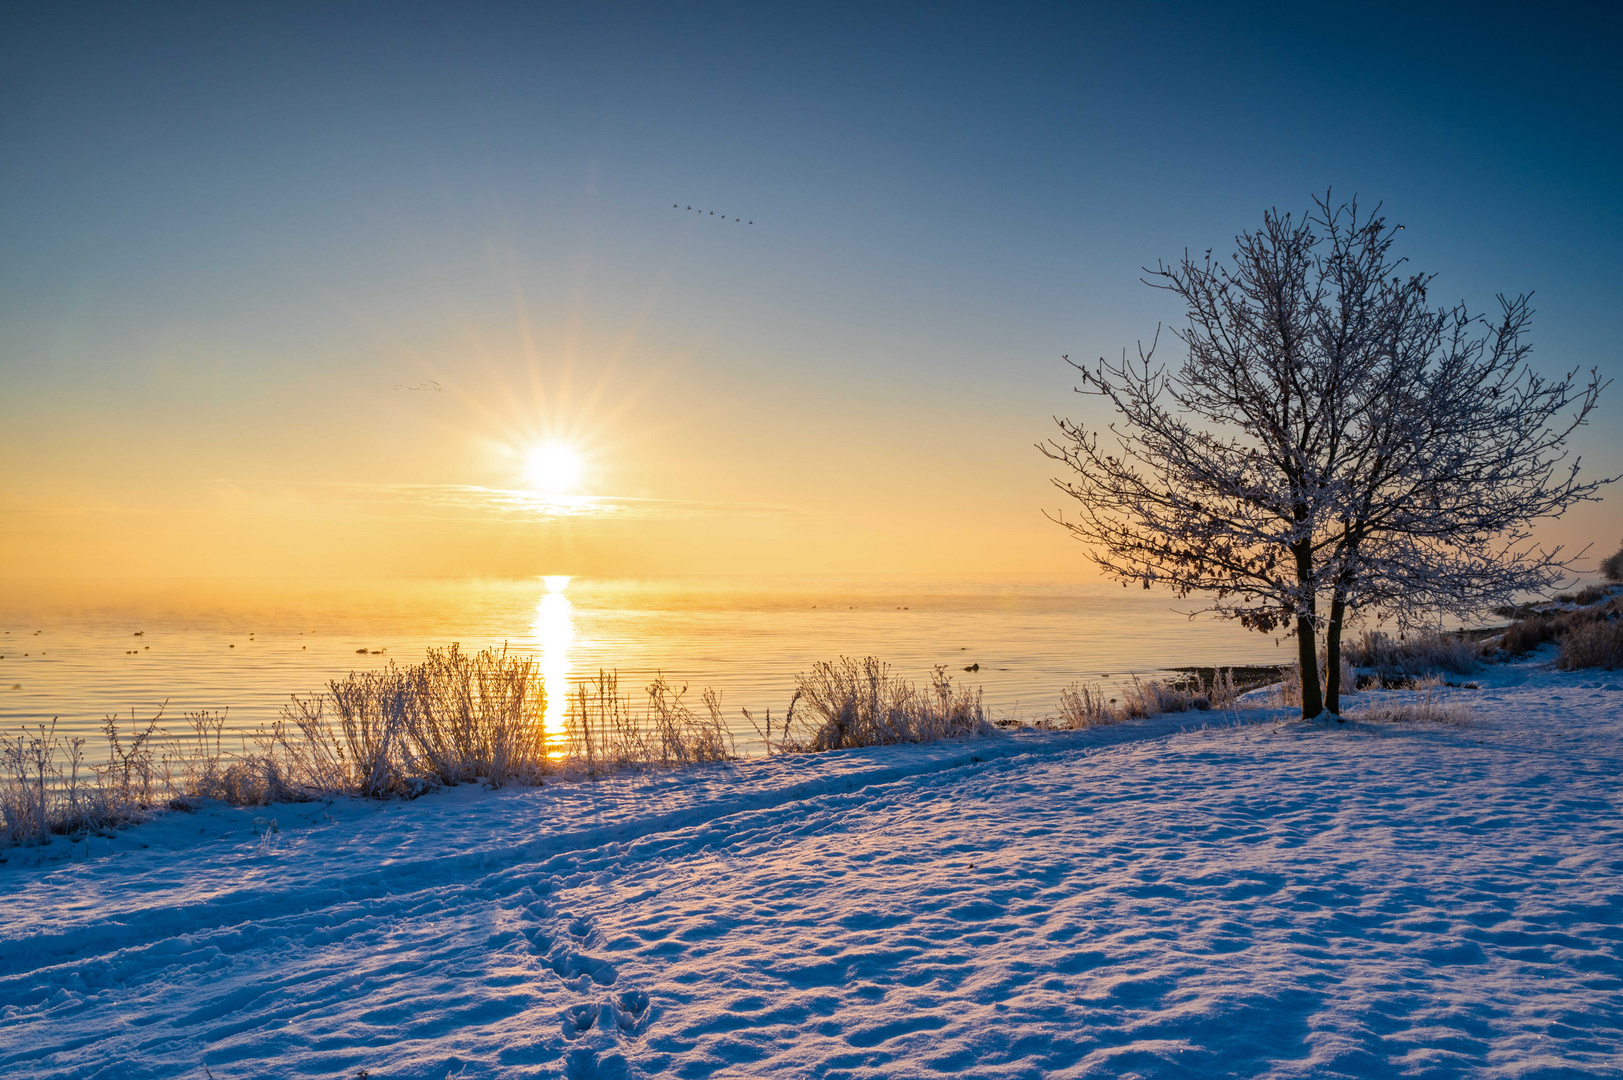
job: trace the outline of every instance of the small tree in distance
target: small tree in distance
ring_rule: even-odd
[[[1623,582],[1623,546],[1618,551],[1602,560],[1600,564],[1600,570],[1605,580],[1612,583]]]
[[[1421,616],[1464,615],[1561,583],[1572,559],[1530,543],[1529,527],[1594,494],[1605,480],[1580,482],[1577,462],[1564,463],[1566,439],[1590,414],[1604,385],[1595,372],[1549,380],[1531,371],[1526,336],[1532,313],[1525,296],[1500,300],[1500,316],[1491,324],[1460,305],[1432,309],[1426,301],[1432,274],[1404,274],[1390,252],[1399,229],[1351,204],[1332,206],[1328,193],[1303,220],[1269,211],[1260,230],[1239,235],[1232,267],[1206,256],[1151,270],[1149,284],[1175,294],[1187,308],[1187,324],[1174,332],[1189,352],[1175,374],[1154,365],[1155,342],[1134,361],[1083,367],[1078,392],[1104,397],[1118,414],[1109,445],[1082,424],[1057,419],[1063,437],[1038,448],[1071,469],[1054,483],[1080,504],[1079,516],[1054,518],[1087,544],[1090,559],[1117,579],[1213,596],[1210,611],[1266,633],[1291,628],[1297,637],[1304,718],[1339,710],[1340,639],[1346,624],[1368,610],[1407,623]],[[1321,695],[1317,642],[1322,630],[1329,660]]]

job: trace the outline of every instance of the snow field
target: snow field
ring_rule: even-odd
[[[1480,720],[1464,727],[1303,726],[1256,709],[1239,725],[1194,713],[1093,731],[803,757],[599,785],[491,792],[461,789],[407,804],[276,807],[280,830],[263,852],[248,815],[222,808],[172,815],[121,833],[85,858],[70,841],[0,868],[0,1074],[60,1077],[271,1076],[479,1077],[752,1076],[1623,1076],[1623,676],[1553,674],[1534,662],[1495,669],[1467,696]]]

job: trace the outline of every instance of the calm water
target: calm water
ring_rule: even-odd
[[[58,733],[95,734],[110,713],[145,719],[161,708],[178,729],[185,711],[226,709],[230,728],[248,730],[276,717],[291,693],[311,693],[348,672],[420,660],[426,647],[460,642],[465,649],[495,645],[537,657],[554,711],[563,703],[558,688],[603,669],[619,671],[622,690],[637,690],[658,670],[697,701],[700,688],[716,687],[741,740],[755,735],[739,708],[781,715],[793,692],[796,674],[819,660],[874,654],[913,680],[926,680],[935,664],[947,664],[956,681],[981,686],[993,716],[1040,717],[1055,708],[1061,688],[1076,680],[1111,683],[1181,665],[1272,663],[1290,659],[1271,639],[1213,619],[1188,620],[1172,608],[1188,606],[1164,594],[1104,585],[862,581],[823,579],[659,582],[552,578],[501,582],[394,582],[360,585],[172,585],[57,588],[8,587],[0,602],[0,732],[58,718]]]

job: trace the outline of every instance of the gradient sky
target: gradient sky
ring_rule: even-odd
[[[1040,513],[1062,505],[1036,449],[1058,413],[1100,420],[1058,357],[1114,354],[1181,313],[1139,280],[1141,265],[1230,242],[1269,207],[1304,208],[1323,189],[1385,205],[1415,266],[1439,273],[1433,296],[1489,307],[1496,292],[1534,291],[1536,363],[1622,374],[1615,331],[1623,239],[1622,22],[1590,7],[1386,4],[964,6],[334,5],[7,5],[0,15],[0,576],[665,574],[812,571],[1087,576],[1079,549]],[[519,454],[543,439],[567,439],[585,455],[592,512],[549,516],[492,493],[519,487]],[[1610,551],[1623,533],[1623,490],[1550,526],[1548,538]],[[1594,474],[1623,471],[1623,382],[1574,445]]]

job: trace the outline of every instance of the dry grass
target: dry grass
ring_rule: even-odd
[[[797,690],[773,752],[816,752],[853,747],[916,743],[989,734],[995,730],[985,715],[980,691],[953,687],[944,666],[937,666],[928,689],[921,689],[891,673],[888,666],[872,656],[859,660],[842,656],[838,661],[817,663],[809,673],[799,674]]]
[[[239,753],[224,748],[224,715],[205,713],[188,715],[189,732],[171,734],[160,725],[162,713],[127,732],[110,716],[104,727],[105,763],[86,769],[86,739],[57,737],[54,724],[0,739],[0,845],[45,841],[49,835],[112,827],[138,819],[156,807],[187,808],[198,798],[249,806],[334,796],[413,797],[435,788],[474,780],[489,784],[540,783],[546,776],[592,776],[629,767],[672,767],[733,757],[716,694],[705,692],[705,716],[695,716],[661,678],[648,687],[644,714],[636,718],[608,673],[574,695],[561,742],[548,743],[544,726],[546,692],[533,661],[495,649],[469,655],[454,647],[430,650],[423,664],[353,674],[329,684],[327,693],[293,697],[280,719],[245,737]]]
[[[1623,619],[1611,620],[1602,619],[1583,623],[1570,629],[1560,641],[1560,650],[1556,663],[1563,670],[1594,668],[1613,670],[1623,668]]]
[[[453,646],[429,650],[423,664],[356,673],[330,683],[326,694],[292,698],[281,719],[255,735],[256,751],[238,755],[213,789],[204,788],[191,793],[249,805],[289,799],[343,794],[374,798],[417,795],[435,788],[478,780],[498,787],[511,782],[538,782],[548,769],[543,723],[546,695],[533,660],[493,649],[470,655]]]
[[[1073,683],[1061,692],[1057,721],[1052,726],[1070,730],[1077,730],[1119,723],[1126,719],[1123,711],[1116,707],[1115,699],[1106,699],[1104,690],[1097,684]]]
[[[1618,551],[1602,560],[1599,566],[1601,572],[1606,581],[1613,583],[1623,582],[1623,546]]]
[[[0,738],[0,846],[43,841],[53,834],[109,829],[178,797],[174,774],[177,756],[163,744],[160,713],[127,735],[120,730],[117,718],[108,716],[102,730],[108,746],[104,763],[87,766],[85,737],[62,738],[56,735],[56,721]]]
[[[338,796],[413,797],[439,787],[474,781],[491,785],[595,778],[628,769],[675,768],[732,760],[738,756],[716,692],[706,689],[695,708],[661,676],[644,688],[640,709],[608,671],[574,688],[560,735],[549,741],[545,730],[546,694],[533,660],[495,649],[470,655],[453,646],[429,651],[423,664],[353,674],[330,683],[325,693],[293,697],[278,720],[243,738],[240,751],[226,749],[224,714],[190,713],[183,733],[161,727],[162,713],[126,732],[111,716],[104,727],[105,762],[86,767],[86,739],[58,737],[53,725],[0,738],[0,846],[46,840],[50,835],[116,827],[163,805],[182,810],[207,797],[243,807]],[[978,691],[954,687],[941,667],[924,690],[896,677],[878,659],[842,659],[802,674],[786,720],[776,732],[767,713],[768,753],[812,752],[846,747],[920,742],[991,733]]]
[[[1413,692],[1386,692],[1366,698],[1358,707],[1347,712],[1344,717],[1349,720],[1372,723],[1434,723],[1456,725],[1468,724],[1475,718],[1472,710],[1455,696],[1446,692],[1446,684],[1442,678],[1435,676],[1418,681]]]
[[[1133,678],[1120,699],[1106,698],[1103,689],[1097,684],[1074,683],[1062,691],[1057,717],[1043,727],[1074,730],[1119,723],[1129,719],[1178,712],[1234,709],[1240,693],[1230,670],[1215,671],[1209,681],[1195,679],[1173,682]]]
[[[1592,629],[1600,624],[1612,624],[1623,617],[1623,597],[1608,594],[1606,598],[1578,610],[1554,613],[1533,612],[1511,624],[1498,640],[1499,649],[1511,656],[1521,656],[1551,641],[1563,641],[1576,632],[1586,641],[1598,644],[1604,641],[1604,631]]]
[[[600,672],[596,679],[576,686],[565,722],[565,745],[553,768],[568,775],[595,777],[626,769],[654,767],[671,768],[736,759],[736,745],[722,718],[719,694],[708,688],[701,694],[704,715],[695,714],[683,701],[686,689],[673,690],[660,675],[645,689],[647,699],[642,717],[636,716],[629,696],[620,694],[617,673]]]
[[[1479,645],[1458,635],[1432,631],[1396,639],[1377,631],[1365,631],[1358,640],[1348,642],[1343,651],[1343,660],[1356,667],[1372,669],[1382,681],[1392,683],[1410,680],[1416,676],[1442,671],[1460,675],[1474,674],[1482,667]],[[1343,687],[1353,686],[1343,675]]]

